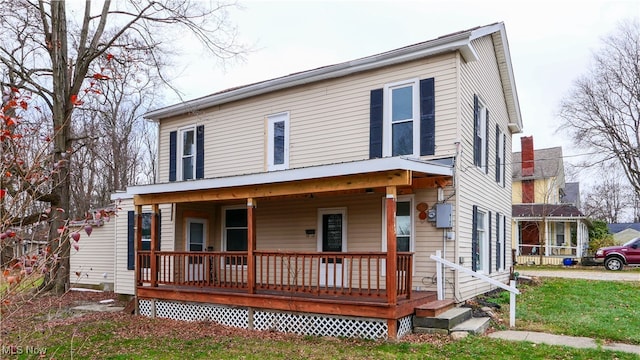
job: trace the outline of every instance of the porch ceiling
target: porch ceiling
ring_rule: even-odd
[[[128,187],[128,193],[134,195],[134,204],[139,205],[204,201],[219,201],[236,199],[257,198],[333,192],[361,191],[390,186],[420,188],[442,186],[449,183],[453,173],[453,167],[439,162],[396,157],[358,161],[279,171],[228,177]]]

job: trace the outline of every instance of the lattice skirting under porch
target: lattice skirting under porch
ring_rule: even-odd
[[[385,319],[334,316],[319,314],[284,312],[238,307],[231,307],[211,304],[189,303],[159,300],[153,301],[140,298],[138,302],[139,313],[144,316],[166,318],[187,321],[212,321],[223,325],[240,328],[283,332],[304,335],[341,337],[372,339],[388,339],[388,325]],[[399,319],[396,337],[400,338],[412,331],[412,315]]]

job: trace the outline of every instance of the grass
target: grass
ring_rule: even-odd
[[[640,291],[640,284],[631,282],[595,281],[591,280],[548,278],[534,288],[521,286],[522,295],[518,296],[516,313],[517,319],[517,327],[521,329],[595,338],[605,341],[610,341],[640,344],[640,309],[638,302]],[[499,293],[492,299],[499,303],[508,304],[508,293]]]
[[[475,336],[455,342],[436,343],[380,342],[373,341],[291,336],[287,339],[269,339],[234,336],[219,338],[200,337],[197,333],[189,340],[172,338],[142,337],[131,339],[123,339],[111,335],[113,324],[98,322],[74,329],[66,329],[57,336],[57,340],[46,343],[47,356],[59,359],[71,358],[94,359],[174,359],[178,358],[193,359],[289,359],[297,358],[312,359],[475,359],[483,358],[508,359],[637,359],[637,355],[589,349],[577,349],[528,343],[518,343]],[[17,358],[25,359],[30,357],[25,354]]]
[[[294,358],[317,359],[515,359],[638,359],[638,355],[597,349],[581,349],[492,339],[484,336],[471,336],[455,342],[446,337],[413,338],[409,341],[389,342],[287,335],[275,333],[231,330],[211,323],[188,323],[128,316],[123,314],[109,315],[94,314],[81,319],[67,318],[52,326],[36,331],[28,331],[10,332],[2,337],[3,351],[10,343],[46,348],[46,358],[111,359],[290,359]],[[545,279],[539,286],[521,286],[522,295],[518,296],[517,328],[580,336],[587,336],[599,339],[604,343],[612,341],[640,344],[640,310],[637,303],[640,284],[625,282],[614,282],[565,279]],[[487,298],[495,302],[508,303],[508,294],[503,292]],[[3,352],[1,358],[38,359],[38,354],[22,354],[12,358]],[[30,324],[32,329],[39,324]]]

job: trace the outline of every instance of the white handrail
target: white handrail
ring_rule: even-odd
[[[438,263],[436,270],[437,280],[437,286],[438,300],[444,300],[444,285],[442,279],[442,264],[480,279],[493,285],[501,288],[510,292],[510,328],[515,326],[516,300],[515,296],[521,292],[516,287],[516,282],[512,279],[509,285],[504,284],[483,274],[474,271],[466,268],[442,258],[440,250],[436,250],[436,255],[431,255],[430,258]]]

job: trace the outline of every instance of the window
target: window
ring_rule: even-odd
[[[135,211],[128,211],[127,224],[127,270],[134,270],[135,260],[135,250],[134,252],[135,244]],[[141,243],[139,251],[151,251],[151,229],[152,213],[142,213],[142,227],[141,231],[142,233]],[[157,246],[156,250],[160,250],[161,228],[160,221],[162,216],[158,216],[157,229],[157,234],[158,240],[156,244]],[[151,265],[148,263],[143,263],[139,265],[143,268],[147,268]]]
[[[563,222],[557,222],[556,224],[555,222],[556,234],[556,246],[561,246],[565,244],[565,223]]]
[[[181,156],[180,158],[181,180],[187,180],[195,178],[195,131],[192,127],[188,129],[184,129],[180,131],[181,147],[180,146],[181,151],[180,152]]]
[[[369,158],[377,158],[402,155],[427,156],[435,154],[435,77],[419,80],[410,80],[389,84],[382,88],[371,90],[370,97]]]
[[[179,130],[170,132],[169,143],[169,181],[199,179],[204,178],[204,125],[186,127]]]
[[[489,114],[486,106],[476,95],[474,98],[474,164],[478,167],[484,169],[485,172],[488,172],[487,154],[488,152],[488,118]]]
[[[151,217],[152,219],[151,213],[142,213],[142,236],[141,251],[151,251]]]
[[[474,211],[473,222],[474,230],[472,236],[472,267],[474,271],[487,272],[488,268],[487,266],[489,257],[488,224],[488,215],[485,211],[481,210],[474,206]]]
[[[411,211],[411,201],[398,201],[396,204],[396,229],[397,251],[400,252],[407,252],[411,251],[412,220]]]
[[[418,80],[412,80],[410,81],[391,84],[385,86],[386,111],[384,120],[385,124],[384,130],[384,156],[391,156],[412,155],[419,156],[420,152],[420,118],[419,91]]]
[[[399,196],[396,202],[396,232],[397,252],[408,252],[414,250],[414,241],[413,237],[414,231],[413,210],[413,196]],[[386,232],[386,221],[383,221],[383,228],[382,251],[387,251]],[[383,210],[382,219],[386,219],[386,207],[383,200]]]
[[[506,137],[497,124],[496,126],[496,182],[500,185],[504,187],[505,185],[505,149]]]
[[[248,251],[248,230],[247,211],[246,207],[235,207],[233,208],[226,208],[223,212],[223,244],[225,248],[225,251]],[[236,264],[236,258],[230,257],[226,259],[226,264]],[[246,264],[246,257],[243,257],[242,264]]]
[[[268,139],[267,143],[268,147],[267,163],[269,171],[287,169],[289,161],[289,112],[268,116],[268,135],[267,133]]]

